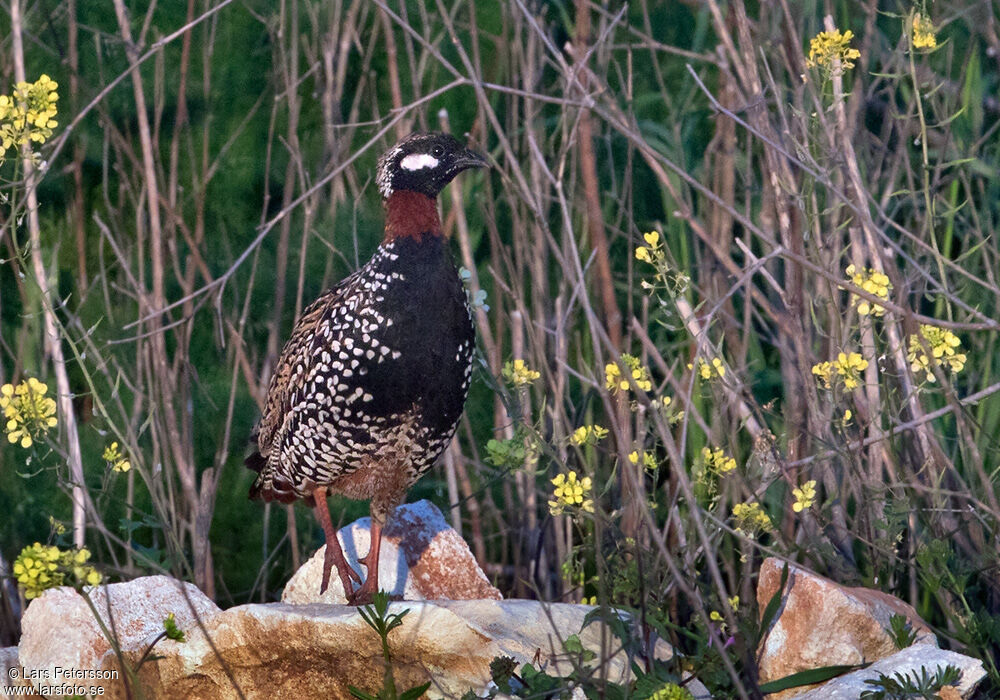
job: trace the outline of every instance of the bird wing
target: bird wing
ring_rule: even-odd
[[[282,350],[270,382],[266,402],[259,425],[257,443],[262,456],[267,457],[274,445],[275,436],[292,407],[293,395],[309,377],[311,367],[315,359],[317,346],[322,340],[322,334],[317,332],[334,309],[355,291],[355,284],[358,276],[357,272],[345,278],[322,294],[305,309]]]

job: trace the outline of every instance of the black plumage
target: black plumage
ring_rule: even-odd
[[[408,136],[382,157],[376,179],[386,205],[386,236],[370,262],[316,299],[304,312],[283,349],[272,378],[256,439],[258,450],[247,459],[247,466],[259,473],[250,491],[251,497],[290,502],[299,499],[312,500],[327,539],[323,589],[327,586],[331,566],[336,565],[349,600],[362,603],[376,591],[380,527],[411,485],[430,467],[451,440],[468,392],[475,333],[466,295],[442,233],[435,196],[459,171],[487,164],[484,159],[448,135],[432,133]],[[364,561],[369,577],[356,592],[350,582],[361,579],[345,562],[330,521],[325,499],[328,491],[359,499],[371,499],[372,549]]]

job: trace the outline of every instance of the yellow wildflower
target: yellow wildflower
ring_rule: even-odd
[[[502,374],[505,379],[515,387],[521,387],[526,386],[532,383],[540,377],[540,372],[533,370],[528,367],[523,359],[516,359],[512,362],[508,361],[504,366]]]
[[[934,361],[941,365],[946,365],[955,375],[963,370],[967,358],[965,353],[958,352],[961,346],[961,340],[949,330],[921,323],[920,332],[930,349]],[[918,336],[915,334],[910,336],[908,358],[913,372],[925,372],[928,383],[936,380],[931,368],[931,361],[925,352]]]
[[[711,449],[708,447],[702,447],[702,457],[707,467],[711,470],[719,474],[725,474],[735,469],[737,464],[735,459],[726,455],[722,448]]]
[[[583,512],[594,512],[593,502],[590,496],[592,488],[591,478],[587,476],[578,480],[576,471],[569,471],[567,474],[560,473],[550,481],[554,485],[553,500],[548,501],[551,515],[561,515],[567,507],[579,507]]]
[[[0,410],[3,414],[8,439],[10,443],[19,443],[24,448],[31,447],[35,439],[57,424],[55,400],[45,396],[48,389],[47,385],[32,376],[18,385],[4,384],[0,389]]]
[[[13,94],[0,96],[0,159],[7,149],[31,142],[43,143],[52,133],[57,124],[54,118],[57,113],[56,103],[58,99],[57,84],[48,76],[43,74],[35,83],[21,82],[15,84]]]
[[[113,442],[103,451],[103,458],[107,463],[110,468],[117,472],[123,473],[128,472],[131,468],[130,462],[122,453],[117,442]]]
[[[648,369],[641,365],[639,358],[629,354],[623,354],[621,360],[635,382],[637,387],[647,392],[653,388]],[[606,388],[615,393],[627,391],[630,387],[630,383],[622,374],[621,369],[617,363],[608,363],[605,368],[606,382]]]
[[[573,445],[595,444],[608,435],[608,430],[598,425],[585,425],[577,428],[573,433],[570,439]]]
[[[851,282],[869,293],[882,299],[888,300],[889,294],[892,290],[892,285],[887,275],[881,272],[868,268],[858,272],[853,264],[846,267],[846,273]],[[852,294],[851,304],[856,307],[860,315],[882,316],[885,312],[885,308],[877,303],[873,303]]]
[[[726,369],[722,360],[718,357],[712,359],[710,363],[703,359],[699,358],[697,372],[700,377],[705,380],[711,380],[717,378],[724,378]],[[687,368],[690,370],[694,369],[693,364],[688,363]]]
[[[917,11],[913,16],[911,24],[912,36],[912,44],[915,49],[930,50],[937,47],[937,43],[934,25],[929,17]]]
[[[64,534],[66,532],[66,528],[64,524],[58,521],[52,516],[50,514],[49,518],[50,528],[58,535]]]
[[[861,385],[861,374],[868,366],[868,362],[858,353],[854,352],[848,353],[840,352],[834,362],[822,362],[812,366],[812,372],[827,389],[833,388],[834,380],[839,380],[845,390],[852,390]]]
[[[632,451],[628,456],[630,463],[637,466],[641,460],[643,467],[651,471],[656,469],[658,465],[654,454],[646,451]]]
[[[674,683],[668,682],[659,688],[649,696],[649,700],[694,700],[694,696],[685,688]]]
[[[635,257],[639,260],[651,264],[656,264],[663,259],[663,252],[661,248],[660,238],[660,234],[654,230],[643,235],[644,240],[648,246],[638,246],[635,251]]]
[[[774,527],[770,518],[758,502],[736,503],[732,509],[732,515],[734,519],[737,531],[749,537],[753,537],[760,533],[772,532]]]
[[[820,67],[832,72],[835,68],[835,63],[839,61],[840,70],[851,69],[854,65],[853,61],[860,57],[860,52],[856,49],[850,48],[849,44],[854,35],[851,30],[841,33],[838,29],[831,32],[821,32],[811,40],[807,64],[809,68]]]
[[[802,484],[801,488],[793,488],[793,494],[796,499],[792,507],[794,512],[799,512],[812,506],[816,496],[815,488],[816,484],[816,480],[810,480]]]
[[[15,561],[13,567],[13,574],[24,590],[26,599],[32,599],[38,597],[47,589],[68,584],[78,588],[87,585],[98,585],[102,579],[101,575],[93,566],[86,563],[90,557],[90,552],[86,549],[62,551],[57,546],[43,545],[37,542],[23,549]]]

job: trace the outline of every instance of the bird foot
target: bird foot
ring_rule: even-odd
[[[362,582],[359,574],[347,563],[342,554],[338,557],[338,551],[328,545],[324,557],[324,566],[320,594],[325,593],[330,581],[332,568],[336,566],[346,597],[350,597],[354,588],[353,583],[357,583],[360,586]]]

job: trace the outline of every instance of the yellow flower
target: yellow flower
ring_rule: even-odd
[[[843,416],[843,421],[845,424],[849,422],[852,418],[853,417],[853,413],[850,409],[846,409]]]
[[[43,545],[37,542],[23,549],[15,561],[13,567],[14,576],[23,588],[27,599],[37,598],[47,589],[69,584],[79,589],[84,585],[98,585],[101,581],[101,575],[93,566],[86,563],[90,557],[90,552],[86,549],[62,551],[57,546]]]
[[[810,480],[802,484],[801,488],[793,488],[793,494],[796,499],[792,507],[794,512],[799,512],[812,506],[816,496],[815,488],[816,480]]]
[[[58,86],[49,76],[43,74],[35,83],[21,82],[15,84],[13,94],[0,96],[0,159],[7,149],[31,142],[43,143],[52,135],[52,130],[58,125],[56,121],[58,94],[56,90]]]
[[[740,599],[738,595],[728,598],[728,602],[730,607],[734,612],[738,612],[740,603]]]
[[[889,295],[893,288],[888,276],[883,273],[866,267],[862,272],[857,271],[853,264],[846,267],[846,273],[850,281],[870,294],[888,300]],[[885,308],[877,303],[871,303],[852,294],[851,304],[856,307],[860,315],[884,316]]]
[[[772,532],[774,527],[770,518],[758,502],[736,503],[731,510],[736,525],[735,530],[749,537],[753,537],[760,533]]]
[[[652,471],[656,469],[658,465],[654,454],[644,451],[632,451],[628,456],[630,463],[637,466],[641,460],[644,468]]]
[[[854,35],[851,30],[841,33],[838,29],[831,32],[821,32],[811,40],[807,64],[809,68],[820,67],[832,72],[835,68],[835,62],[839,61],[840,70],[851,69],[854,65],[853,61],[860,57],[860,52],[856,49],[850,48],[849,44]]]
[[[637,387],[647,392],[653,388],[648,369],[642,365],[637,357],[629,354],[623,354],[621,359],[634,381]],[[617,363],[608,363],[605,368],[606,382],[605,387],[613,393],[627,391],[630,387],[630,383],[622,375],[621,369]]]
[[[674,683],[668,682],[659,688],[649,696],[649,700],[694,700],[694,696],[686,689]]]
[[[713,358],[710,363],[699,357],[697,373],[703,380],[711,380],[717,378],[724,378],[726,370],[723,361],[719,358]],[[686,366],[689,370],[694,369],[694,365],[690,363]]]
[[[937,43],[934,25],[928,17],[920,12],[918,12],[913,15],[911,26],[912,34],[912,44],[915,49],[930,50],[937,47]]]
[[[505,379],[515,387],[521,387],[529,385],[540,377],[540,372],[533,370],[528,367],[523,359],[516,359],[511,362],[505,363],[502,373]]]
[[[638,260],[652,264],[655,264],[663,258],[660,241],[660,234],[655,231],[644,233],[643,238],[649,247],[643,246],[638,246],[635,251],[635,256]]]
[[[551,515],[562,515],[566,508],[579,507],[582,511],[590,513],[594,512],[593,502],[590,496],[592,488],[591,478],[587,476],[578,480],[576,471],[570,471],[566,474],[560,473],[550,481],[554,485],[553,500],[548,501]]]
[[[5,419],[5,429],[10,443],[19,443],[24,448],[31,447],[35,439],[57,424],[55,400],[45,396],[48,387],[34,377],[30,377],[16,386],[5,384],[0,388],[0,409]]]
[[[822,362],[812,366],[812,373],[828,389],[833,388],[834,379],[840,382],[845,390],[852,390],[861,385],[861,374],[868,366],[868,362],[858,353],[854,352],[848,353],[840,352],[834,362]]]
[[[131,468],[130,462],[122,453],[117,442],[112,442],[104,451],[102,456],[110,468],[117,472],[122,473],[128,472]]]
[[[961,346],[961,340],[951,331],[926,324],[921,324],[920,332],[931,351],[931,355],[935,363],[947,366],[955,375],[963,370],[967,359],[965,353],[958,352]],[[926,354],[918,336],[910,335],[908,357],[913,372],[925,372],[928,383],[936,380],[931,367],[931,359]]]
[[[812,366],[812,374],[818,377],[818,378],[826,388],[831,388],[833,371],[832,363],[825,361]]]
[[[722,448],[711,449],[708,447],[702,447],[702,457],[708,469],[719,474],[725,474],[735,469],[737,464],[735,459],[726,455]]]
[[[599,441],[607,436],[608,430],[598,425],[581,426],[574,431],[570,439],[573,445],[595,444]]]

